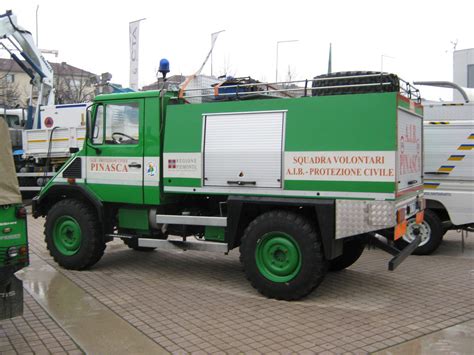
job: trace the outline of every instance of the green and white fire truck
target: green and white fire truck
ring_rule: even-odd
[[[422,140],[422,109],[416,89],[391,74],[350,72],[323,76],[299,83],[218,85],[196,93],[173,90],[164,86],[162,90],[97,96],[91,107],[85,146],[71,158],[33,201],[34,217],[46,216],[45,241],[52,256],[61,267],[79,270],[89,268],[100,260],[109,241],[119,237],[132,249],[143,251],[159,248],[226,252],[240,246],[240,258],[246,275],[253,287],[267,297],[288,300],[298,299],[308,294],[320,284],[328,270],[341,270],[353,264],[361,255],[368,240],[394,255],[388,266],[393,270],[420,242],[419,236],[401,252],[392,246],[391,241],[404,235],[407,219],[416,216],[420,223],[423,217]],[[161,71],[166,76],[168,63],[163,59]],[[380,241],[380,235],[385,235],[389,242]]]
[[[29,264],[26,216],[26,210],[23,205],[16,175],[8,126],[5,120],[0,119],[0,320],[17,316],[22,315],[23,311],[23,290],[22,281],[16,278],[15,272],[21,269]]]

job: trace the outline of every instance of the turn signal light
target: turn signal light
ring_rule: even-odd
[[[27,246],[24,246],[20,247],[19,251],[19,255],[23,256],[28,254],[28,250]]]

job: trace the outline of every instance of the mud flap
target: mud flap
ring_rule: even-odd
[[[8,279],[0,283],[0,320],[11,318],[23,315],[23,282],[16,277],[15,275],[11,275]]]
[[[402,250],[400,250],[391,245],[388,244],[379,239],[374,233],[369,233],[369,240],[370,244],[394,256],[389,262],[388,265],[388,270],[391,271],[395,270],[419,245],[421,241],[421,235],[417,235],[413,241],[409,244]]]

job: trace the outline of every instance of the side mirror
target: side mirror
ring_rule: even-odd
[[[79,152],[79,148],[77,147],[71,147],[70,146],[69,151],[71,154],[75,154],[75,153]]]

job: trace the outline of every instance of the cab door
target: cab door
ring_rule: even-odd
[[[86,163],[86,185],[102,200],[106,202],[114,202],[138,204],[143,204],[143,171],[144,167],[143,154],[143,146],[144,136],[143,132],[144,108],[144,99],[131,99],[129,100],[113,100],[96,104],[95,110],[94,126],[86,148],[87,152]]]

